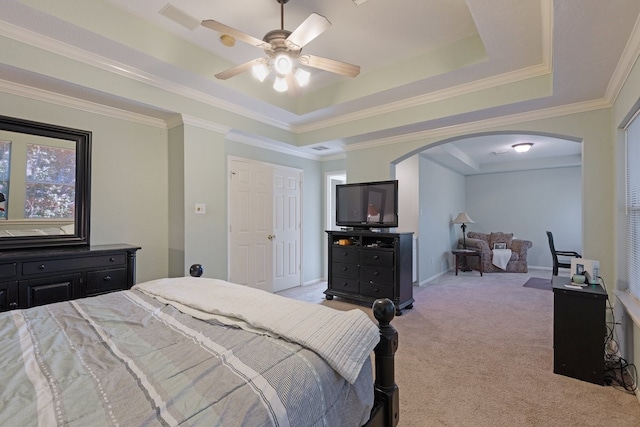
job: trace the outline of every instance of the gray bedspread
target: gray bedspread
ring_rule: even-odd
[[[372,364],[368,358],[353,385],[321,359],[317,353],[292,342],[222,324],[216,319],[205,321],[197,319],[134,289],[83,299],[22,310],[0,313],[0,364],[3,374],[0,383],[0,426],[147,426],[164,425],[225,426],[360,426],[368,417],[373,403]]]

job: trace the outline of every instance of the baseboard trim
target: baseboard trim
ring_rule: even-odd
[[[302,286],[306,286],[315,285],[323,282],[327,282],[325,278],[318,278],[309,281],[303,282]]]

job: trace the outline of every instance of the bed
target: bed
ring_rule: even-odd
[[[398,342],[397,332],[390,324],[396,310],[391,300],[378,300],[372,305],[377,327],[362,310],[339,311],[320,305],[290,299],[216,279],[184,277],[150,281],[136,285],[129,290],[31,308],[0,313],[0,363],[3,368],[3,380],[0,386],[0,425],[141,426],[169,425],[278,426],[392,426],[398,423],[398,388],[394,381],[394,355]]]

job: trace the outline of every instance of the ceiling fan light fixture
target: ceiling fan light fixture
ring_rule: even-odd
[[[300,87],[305,87],[309,82],[311,73],[303,69],[299,68],[295,70],[294,75],[295,79],[297,83]]]
[[[277,76],[276,77],[273,85],[273,89],[279,92],[284,92],[288,90],[288,86],[285,77]]]
[[[275,56],[274,61],[274,69],[280,76],[284,76],[291,72],[293,67],[292,59],[288,54],[284,53],[280,53]]]
[[[252,68],[252,72],[253,76],[261,82],[265,82],[264,81],[270,72],[269,68],[266,64],[262,63],[260,64],[254,65]]]
[[[524,153],[528,151],[532,148],[533,144],[534,143],[518,143],[520,144],[516,144],[512,145],[512,147],[516,152],[520,153]]]

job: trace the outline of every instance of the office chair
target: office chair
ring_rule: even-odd
[[[580,254],[574,251],[559,251],[555,249],[553,236],[550,231],[545,231],[548,237],[549,245],[551,251],[553,262],[553,275],[558,277],[558,268],[571,268],[571,262],[563,262],[559,261],[558,256],[569,257],[581,258]]]

